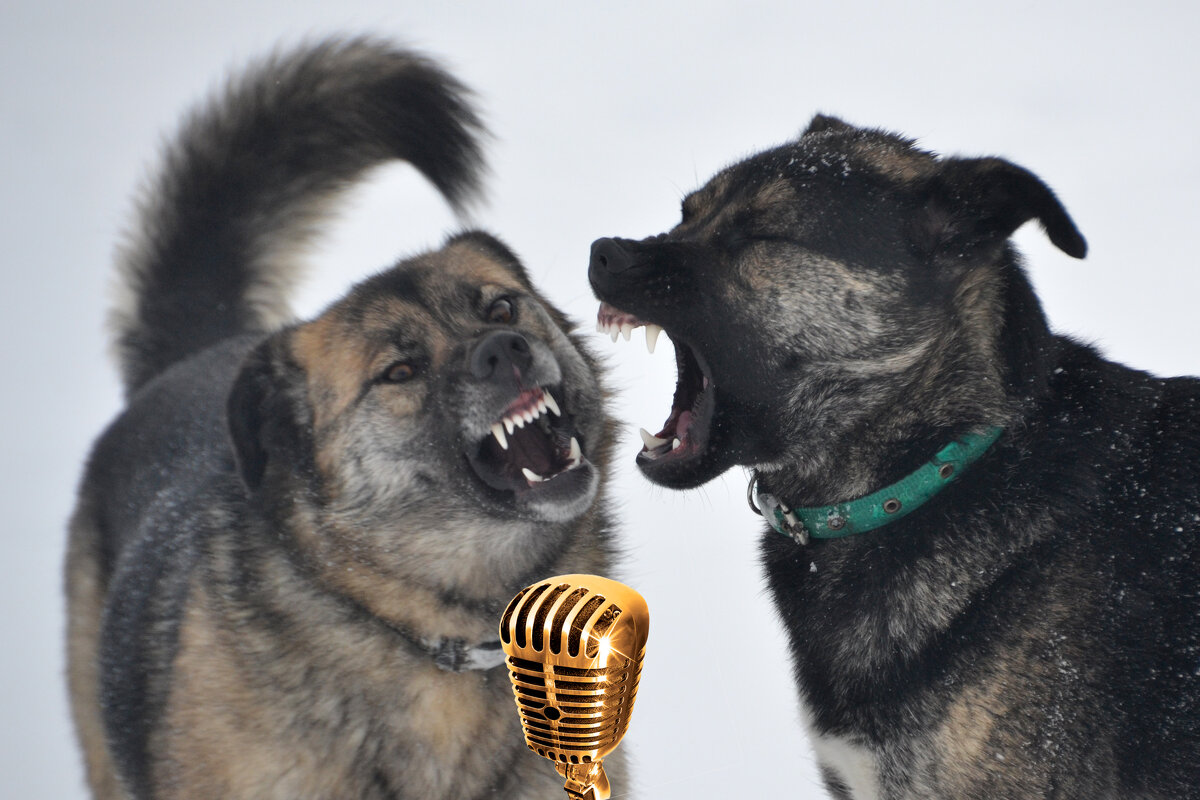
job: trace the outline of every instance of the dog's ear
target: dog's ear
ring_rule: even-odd
[[[850,131],[854,130],[853,126],[836,117],[823,114],[816,114],[810,122],[808,126],[803,132],[801,136],[829,131]]]
[[[298,465],[306,461],[302,421],[297,419],[297,410],[288,389],[291,384],[287,374],[299,370],[284,360],[283,335],[276,334],[258,345],[244,360],[227,399],[226,407],[228,424],[238,471],[248,490],[253,494],[263,485],[270,463],[287,459]]]
[[[923,187],[924,197],[916,228],[917,245],[932,252],[954,251],[965,254],[977,252],[981,248],[1000,247],[1026,220],[1037,219],[1055,246],[1075,258],[1084,258],[1088,246],[1063,206],[1051,190],[1031,172],[1002,159],[994,158],[963,159],[951,158],[943,161]]]

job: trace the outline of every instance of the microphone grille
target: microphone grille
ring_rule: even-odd
[[[614,749],[626,731],[635,698],[648,630],[648,611],[644,599],[633,589],[610,579],[588,575],[564,575],[545,580],[522,589],[502,614],[500,629],[501,642],[506,654],[516,702],[528,747],[548,759],[565,764],[579,764],[601,759]]]

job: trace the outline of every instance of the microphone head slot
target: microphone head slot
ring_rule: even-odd
[[[585,588],[577,588],[565,598],[555,615],[551,630],[550,643],[550,651],[558,656],[562,650],[561,635],[568,616],[580,601],[589,594],[589,590]],[[574,634],[574,624],[572,624],[572,634]]]
[[[505,644],[511,644],[513,631],[512,622],[512,618],[521,600],[529,591],[531,587],[526,587],[521,590],[517,594],[510,602],[503,613],[500,626],[500,635],[501,641]]]
[[[573,657],[579,655],[581,638],[588,621],[598,608],[606,601],[602,595],[595,595],[585,604],[578,614],[573,618],[568,638],[568,654]]]
[[[518,647],[525,648],[527,644],[526,634],[528,618],[539,597],[551,586],[548,582],[531,589],[527,600],[521,606],[515,624],[515,640]]]
[[[532,631],[532,648],[540,652],[544,652],[544,644],[545,624],[551,608],[559,596],[572,587],[568,584],[559,584],[550,591],[538,605],[537,612],[534,619]]]

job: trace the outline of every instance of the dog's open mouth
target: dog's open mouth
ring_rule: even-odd
[[[496,490],[523,492],[548,489],[565,475],[585,464],[582,448],[569,417],[563,413],[550,386],[522,390],[490,427],[490,434],[478,444],[476,451],[468,456],[471,466],[485,484]]]
[[[658,434],[651,434],[644,429],[639,430],[644,444],[637,461],[644,471],[654,471],[656,467],[690,460],[704,453],[709,442],[715,406],[713,385],[702,355],[679,337],[655,324],[645,322],[602,301],[598,314],[597,330],[611,336],[614,342],[619,336],[629,340],[634,329],[644,327],[647,347],[653,353],[660,333],[665,332],[674,345],[677,369],[677,381],[670,412]]]

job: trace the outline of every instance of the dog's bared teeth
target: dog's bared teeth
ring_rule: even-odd
[[[513,419],[506,417],[502,421],[507,433],[511,435],[514,431],[515,425]]]
[[[668,443],[668,440],[659,438],[651,434],[645,428],[639,428],[639,433],[647,451],[652,451]]]
[[[615,326],[610,327],[608,332],[611,337],[612,342],[615,343],[620,335],[620,328]]]
[[[631,340],[631,336],[634,326],[628,323],[625,323],[620,326],[620,331],[621,335],[627,342]]]
[[[582,453],[580,445],[576,437],[572,437],[570,441],[569,462],[569,468],[578,467],[582,462]]]
[[[656,344],[659,336],[663,331],[662,327],[654,324],[645,324],[645,338],[647,350],[651,354],[655,353]]]
[[[520,415],[525,424],[531,423],[538,415],[534,409],[524,411],[521,415]]]
[[[552,395],[547,392],[544,396],[544,405],[553,415],[560,417],[562,416],[561,410]]]
[[[507,450],[508,446],[507,439],[505,435],[504,429],[501,423],[496,423],[491,426],[491,432],[494,437],[501,447],[502,449]]]
[[[546,479],[527,468],[522,468],[522,474],[530,484],[544,482]]]
[[[672,450],[676,450],[681,446],[682,442],[680,438],[674,438],[672,444]]]

